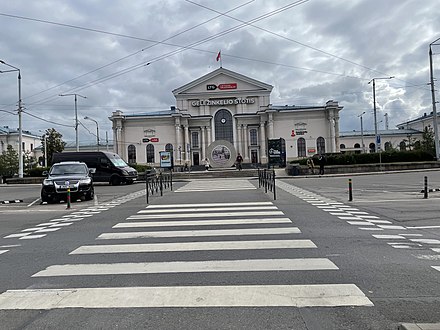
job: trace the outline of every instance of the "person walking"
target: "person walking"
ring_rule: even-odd
[[[236,167],[240,172],[242,169],[242,165],[243,159],[241,155],[240,154],[239,152],[236,158]]]
[[[320,155],[318,159],[319,161],[319,175],[324,175],[324,171],[325,161],[326,163],[325,155]]]

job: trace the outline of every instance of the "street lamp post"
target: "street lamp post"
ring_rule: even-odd
[[[365,153],[364,137],[363,126],[363,116],[366,112],[365,111],[363,112],[359,115],[357,116],[360,117],[360,121],[361,135],[362,153]]]
[[[45,134],[43,135],[44,147],[44,166],[46,167],[48,166],[47,157],[48,152],[47,151],[47,141],[46,132],[44,132],[40,130],[39,131]]]
[[[373,85],[373,104],[374,118],[374,122],[375,138],[376,152],[379,151],[380,153],[380,144],[378,140],[377,118],[376,100],[375,83],[376,80],[386,80],[394,78],[394,76],[390,76],[392,77],[386,77],[374,78],[370,80],[368,84],[369,84],[372,82],[373,82],[372,87]]]
[[[437,113],[436,108],[435,93],[434,82],[433,71],[432,50],[432,46],[435,45],[440,45],[440,44],[435,42],[440,41],[440,38],[436,39],[436,40],[429,44],[429,50],[430,72],[430,78],[431,92],[432,100],[433,116],[433,120],[435,143],[435,149],[436,159],[438,162],[439,158],[439,136],[437,120]]]
[[[18,73],[18,98],[19,96],[18,105],[19,127],[19,144],[18,148],[19,160],[19,178],[23,178],[23,163],[22,130],[22,107],[21,86],[21,73],[20,69],[10,64],[9,64],[2,60],[0,60],[0,63],[12,68],[13,70],[0,71],[0,73],[17,71]]]
[[[75,108],[75,122],[76,140],[76,149],[77,153],[79,150],[79,142],[78,127],[78,123],[77,104],[77,96],[79,96],[85,99],[88,97],[86,97],[76,93],[72,93],[70,94],[59,94],[59,96],[74,96]]]
[[[95,120],[87,116],[85,116],[84,119],[93,121],[93,123],[94,121],[96,125],[96,129],[97,143],[97,150],[99,151],[100,140],[99,137],[99,129],[98,122]]]

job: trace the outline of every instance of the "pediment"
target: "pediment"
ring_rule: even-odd
[[[223,68],[219,68],[177,89],[173,90],[174,97],[183,96],[209,94],[213,96],[217,94],[222,95],[229,93],[253,92],[265,92],[270,93],[273,87],[270,85],[232,71]]]

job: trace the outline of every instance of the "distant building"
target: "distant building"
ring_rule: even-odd
[[[282,138],[286,141],[286,155],[287,161],[325,152],[339,152],[339,113],[343,108],[335,101],[331,100],[321,106],[299,106],[291,105],[275,106],[271,104],[270,97],[273,86],[223,68],[219,68],[173,91],[177,106],[172,106],[171,110],[131,114],[126,114],[120,110],[113,112],[110,118],[113,124],[114,151],[129,163],[158,165],[160,151],[171,151],[175,164],[201,165],[206,157],[214,168],[230,166],[239,152],[243,156],[244,163],[267,164],[267,140]]]
[[[4,127],[0,127],[0,154],[7,150],[8,145],[11,145],[13,149],[18,152],[19,140],[19,133],[18,129],[12,129],[7,126],[2,126]],[[26,130],[22,130],[22,149],[24,154],[28,153],[32,156],[35,156],[34,153],[35,148],[41,146],[40,136],[34,134]]]

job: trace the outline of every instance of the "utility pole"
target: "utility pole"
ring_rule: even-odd
[[[432,45],[440,45],[436,42],[440,40],[440,38],[437,39],[429,44],[429,51],[430,71],[430,75],[431,95],[432,99],[433,117],[434,134],[435,138],[435,148],[436,160],[439,161],[439,136],[437,118],[436,104],[435,97],[435,90],[433,72],[432,50]]]
[[[360,152],[365,153],[364,137],[363,126],[363,116],[366,112],[365,111],[363,112],[359,115],[357,116],[360,117],[361,136],[361,143],[362,151]]]
[[[76,140],[76,150],[78,153],[79,149],[79,141],[78,126],[78,122],[77,103],[77,96],[79,96],[85,99],[88,97],[86,97],[76,93],[72,93],[70,94],[59,94],[59,96],[74,96],[75,108],[75,122]]]

